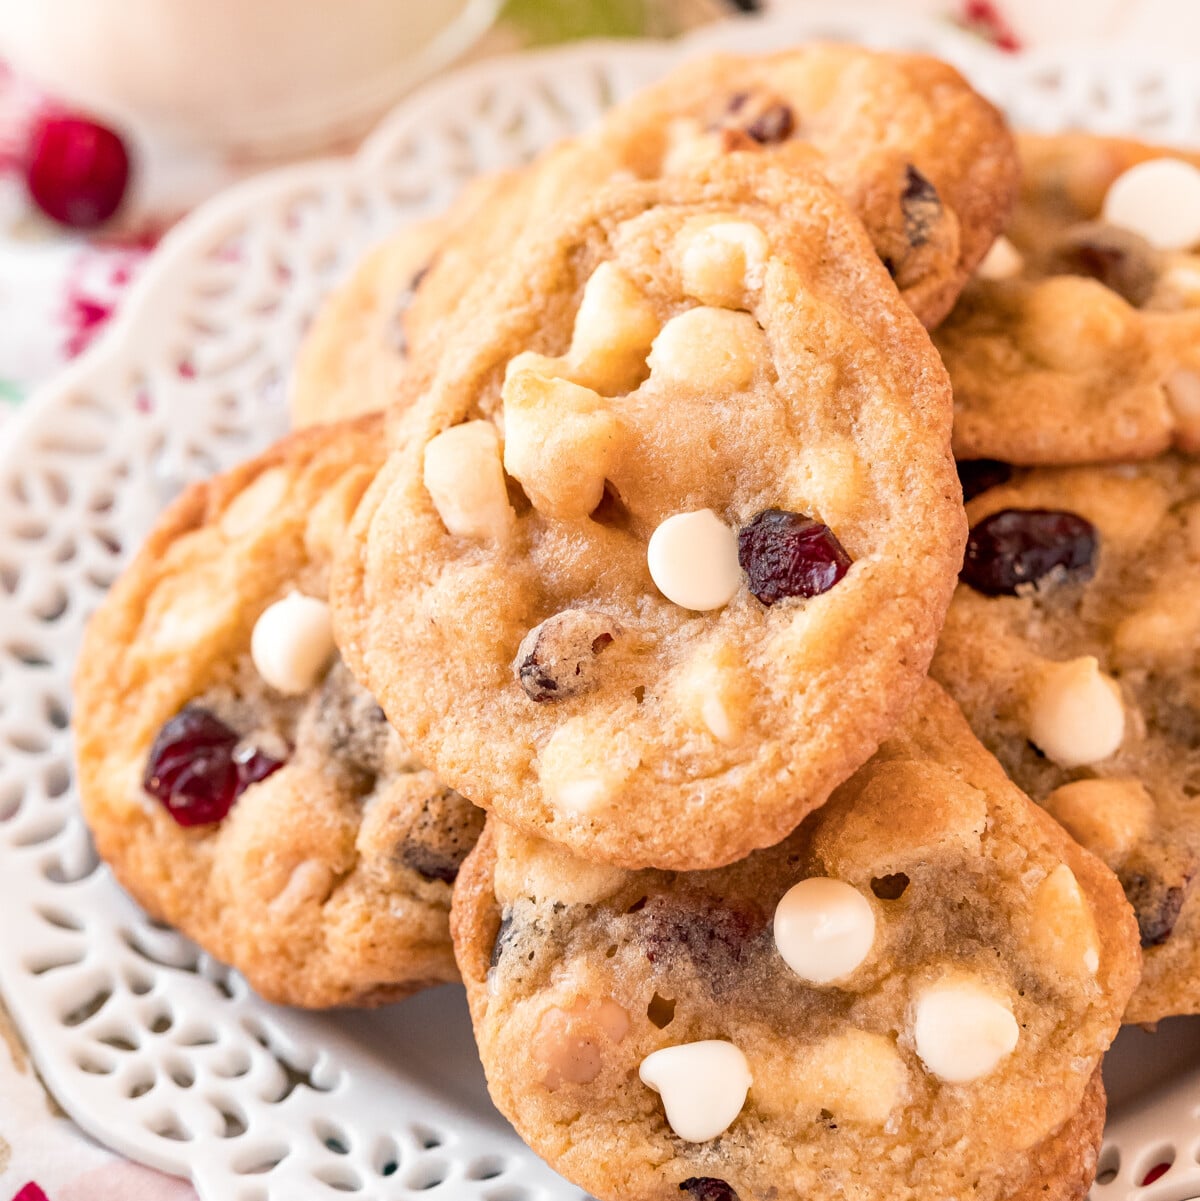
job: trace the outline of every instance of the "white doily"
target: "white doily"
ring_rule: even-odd
[[[283,431],[289,368],[301,333],[319,300],[373,242],[397,225],[441,209],[470,174],[515,164],[556,138],[588,124],[607,104],[667,69],[679,55],[707,47],[768,49],[817,35],[934,52],[957,63],[1019,123],[1049,130],[1074,125],[1200,144],[1200,75],[1047,53],[1007,60],[960,34],[841,4],[832,16],[793,10],[715,28],[676,45],[595,43],[486,63],[440,81],[403,104],[353,161],[304,166],[265,176],[209,203],[169,236],[104,341],[21,413],[0,450],[0,986],[50,1088],[79,1125],[132,1158],[193,1178],[205,1201],[297,1201],[342,1195],[396,1201],[427,1193],[460,1201],[577,1201],[581,1194],[537,1162],[489,1106],[459,989],[443,988],[375,1014],[308,1015],[271,1007],[183,939],[148,922],[97,863],[75,805],[69,741],[70,674],[84,620],[161,508],[183,484],[247,457]],[[1116,1101],[1095,1198],[1177,1201],[1200,1193],[1200,1024],[1177,1019],[1155,1036],[1123,1034],[1108,1074]],[[1138,1188],[1151,1166],[1173,1163],[1157,1183]]]

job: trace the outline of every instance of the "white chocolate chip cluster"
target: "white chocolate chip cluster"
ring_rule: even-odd
[[[913,1070],[922,1071],[938,1087],[966,1088],[997,1074],[1021,1044],[1022,1032],[1014,1011],[1016,987],[997,983],[994,965],[983,972],[948,962],[935,963],[905,979],[898,994],[904,1003],[898,1039],[854,1025],[790,1047],[785,1057],[764,1053],[755,1038],[740,1045],[738,1036],[695,1039],[658,1046],[640,1058],[637,1072],[643,1084],[660,1095],[665,1122],[677,1139],[696,1144],[717,1140],[735,1125],[749,1103],[758,1116],[776,1119],[833,1114],[833,1120],[884,1130],[914,1094]],[[843,879],[810,875],[785,890],[773,913],[773,947],[783,969],[810,988],[833,995],[872,988],[862,971],[883,954],[881,921],[891,922],[886,905]],[[640,1037],[628,1005],[593,995],[546,1008],[536,1030],[533,1053],[541,1085],[551,1093],[571,1084],[596,1083],[609,1060]],[[1100,968],[1100,944],[1091,905],[1070,868],[1061,861],[1033,887],[1015,933],[1045,971],[1093,978]],[[546,890],[545,881],[574,862],[560,852],[503,829],[495,890],[508,906],[528,896],[548,905],[560,900],[560,885]],[[626,894],[628,876],[609,870],[598,892],[565,884],[571,904],[594,905]],[[654,1025],[673,1023],[680,1002],[655,995],[648,1014]],[[977,838],[959,847],[977,856],[982,850]],[[911,911],[903,921],[938,920]]]
[[[516,480],[536,511],[554,520],[582,521],[595,511],[629,435],[623,423],[621,399],[650,378],[682,389],[736,390],[748,387],[768,357],[765,334],[746,308],[762,285],[768,250],[766,235],[753,223],[735,218],[715,217],[690,221],[678,234],[673,251],[686,304],[682,311],[662,319],[658,306],[616,261],[601,262],[585,283],[567,351],[557,359],[524,351],[508,363],[501,391],[500,426],[480,419],[438,433],[425,447],[424,485],[446,529],[455,536],[504,543],[516,519],[504,475]]]
[[[998,985],[990,968],[986,974],[946,963],[934,965],[906,986],[907,1003],[899,1042],[855,1026],[794,1049],[789,1071],[772,1057],[757,1061],[730,1039],[679,1043],[655,1050],[640,1062],[641,1081],[661,1095],[666,1121],[678,1139],[704,1143],[723,1135],[742,1113],[748,1098],[761,1114],[833,1113],[839,1119],[882,1128],[911,1093],[912,1081],[901,1047],[910,1047],[923,1072],[944,1086],[970,1086],[999,1072],[1021,1042],[1021,1028],[1014,1014],[1015,986]],[[860,971],[882,953],[876,915],[882,905],[845,880],[813,875],[790,886],[776,906],[773,921],[774,949],[788,970],[811,988],[838,992],[865,987]],[[1023,921],[1013,928],[1045,970],[1077,978],[1093,978],[1100,968],[1100,943],[1091,906],[1069,866],[1059,862],[1031,891]],[[922,920],[915,912],[907,920]]]

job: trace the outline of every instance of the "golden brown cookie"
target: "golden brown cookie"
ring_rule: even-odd
[[[479,812],[422,770],[336,655],[326,601],[331,555],[382,456],[382,421],[375,417],[295,434],[245,466],[187,490],[164,515],[89,624],[77,671],[73,722],[81,798],[99,850],[119,880],[152,915],[176,926],[218,958],[235,966],[269,1000],[311,1007],[381,1003],[456,977],[447,926],[451,882],[483,823]]]
[[[1200,156],[1095,135],[1071,134],[1048,137],[1025,135],[1020,141],[1025,183],[1010,227],[935,336],[955,390],[955,452],[962,459],[991,458],[1031,466],[1149,458],[1173,446],[1192,453],[1200,452],[1200,222],[1191,229],[1179,206],[1200,208]],[[1139,173],[1163,171],[1162,181]]]
[[[424,394],[397,449],[362,504],[334,581],[335,615],[347,660],[438,778],[515,824],[602,861],[686,869],[725,863],[780,839],[870,755],[907,706],[923,678],[961,558],[963,516],[948,450],[949,389],[927,336],[899,298],[851,212],[817,172],[744,155],[717,165],[709,178],[615,186],[520,256],[476,321],[414,386]]]
[[[635,1196],[650,1201],[761,1201],[832,1196],[877,1200],[1083,1198],[1094,1173],[1104,1114],[1099,1061],[1115,1034],[1139,968],[1136,928],[1116,878],[1014,787],[942,691],[928,682],[902,724],[871,761],[781,844],[720,870],[695,873],[629,872],[584,863],[491,819],[457,886],[451,926],[491,1095],[518,1131],[556,1170],[603,1201]]]
[[[1117,873],[1137,914],[1145,957],[1145,975],[1126,1015],[1130,1021],[1154,1021],[1171,1014],[1200,1012],[1200,576],[1200,464],[1172,455],[1143,465],[1026,470],[992,486],[967,505],[972,528],[964,571],[935,658],[933,672],[962,706],[972,727],[1016,782]]]
[[[290,403],[293,424],[297,427],[340,420],[386,408],[398,392],[407,357],[403,318],[421,276],[429,266],[444,237],[445,220],[433,219],[406,227],[373,249],[323,304],[298,351],[291,382]]]
[[[291,379],[290,406],[293,422],[297,427],[340,420],[389,407],[398,395],[409,354],[405,320],[416,289],[449,236],[474,219],[488,221],[491,206],[508,185],[507,177],[496,173],[472,181],[451,208],[441,216],[404,227],[374,248],[322,305],[299,350]]]
[[[565,209],[584,202],[613,175],[647,178],[677,174],[730,155],[749,153],[786,163],[797,146],[813,147],[821,156],[826,174],[866,226],[875,247],[908,303],[931,328],[948,312],[965,281],[1007,219],[1017,192],[1016,148],[1000,114],[951,67],[935,59],[832,44],[812,44],[765,56],[714,55],[685,65],[615,109],[592,134],[552,149],[525,172],[482,220],[464,226],[422,284],[409,321],[414,344],[435,337],[485,266]]]

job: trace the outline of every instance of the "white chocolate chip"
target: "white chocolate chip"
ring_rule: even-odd
[[[719,694],[713,693],[702,699],[701,706],[701,717],[707,729],[721,742],[732,743],[735,739],[735,729],[733,719],[725,703]]]
[[[685,229],[680,235],[682,284],[685,293],[704,304],[733,309],[744,308],[745,293],[761,287],[768,246],[766,236],[759,227],[747,221],[730,219],[707,224],[697,231]]]
[[[749,692],[746,667],[731,646],[719,643],[701,648],[684,664],[680,674],[670,687],[673,699],[693,725],[704,728],[722,743],[731,744],[740,737],[746,724],[749,707]]]
[[[532,1039],[531,1056],[539,1071],[540,1082],[550,1092],[563,1086],[591,1084],[603,1069],[607,1050],[623,1041],[630,1028],[629,1014],[618,1004],[608,997],[597,1002],[580,999],[567,1008],[552,1007],[543,1014]]]
[[[654,306],[625,273],[612,263],[606,262],[598,266],[587,282],[575,320],[572,342],[568,357],[572,378],[609,395],[627,391],[636,386],[645,374],[647,357],[652,343],[660,328],[660,322]]]
[[[1118,177],[1109,188],[1103,204],[1103,220],[1139,234],[1157,248],[1164,250],[1186,250],[1200,242],[1200,170],[1185,161],[1171,158],[1159,158],[1137,164]]]
[[[602,809],[621,789],[640,764],[640,755],[630,741],[620,733],[604,732],[582,716],[564,721],[555,731],[539,755],[537,769],[543,792],[555,808],[572,815],[586,815]]]
[[[787,503],[784,507],[816,517],[831,527],[857,524],[872,494],[870,466],[856,450],[849,437],[832,437],[807,444],[784,477],[783,484]]]
[[[706,1040],[661,1049],[652,1053],[643,1060],[639,1070],[641,1081],[661,1095],[668,1123],[675,1134],[686,1142],[701,1143],[717,1138],[734,1122],[743,1107],[752,1079],[745,1055],[732,1043],[720,1040]]]
[[[757,1110],[788,1119],[816,1119],[823,1109],[837,1122],[853,1121],[881,1127],[904,1100],[908,1084],[908,1069],[892,1038],[852,1027],[808,1045],[800,1044],[776,1054],[756,1057],[754,1068],[755,1105]]]
[[[265,472],[231,502],[220,520],[221,531],[232,540],[257,533],[270,519],[283,503],[287,496],[290,480],[287,472],[282,466]]]
[[[1164,390],[1176,424],[1175,440],[1178,447],[1188,453],[1200,453],[1200,373],[1188,368],[1177,368],[1164,381]]]
[[[692,118],[678,118],[668,123],[666,130],[666,150],[662,165],[662,175],[667,176],[691,172],[717,156],[719,152],[719,143],[699,120]]]
[[[652,378],[678,383],[699,390],[735,390],[745,388],[752,380],[760,362],[767,358],[766,336],[750,314],[706,306],[700,306],[686,311],[668,321],[655,339],[648,360]]]
[[[526,898],[538,903],[596,904],[617,892],[627,880],[627,873],[613,866],[580,860],[552,844],[526,834],[506,825],[497,825],[496,833],[498,851],[494,876],[494,891],[497,901],[504,907]]]
[[[1117,683],[1101,671],[1095,657],[1085,656],[1073,660],[1049,664],[1043,668],[1034,688],[1029,719],[1029,737],[1038,748],[1060,767],[1069,768],[1095,764],[1111,756],[1120,748],[1125,733],[1125,713]]]
[[[846,977],[858,968],[870,954],[875,938],[875,917],[873,907],[858,890],[843,881],[825,877],[813,877],[801,881],[788,890],[778,904],[774,917],[774,936],[778,951],[791,970],[808,983],[824,985]]]
[[[1018,1044],[1019,1028],[1009,1002],[977,980],[967,976],[954,975],[928,987],[917,997],[913,1032],[917,1053],[929,1071],[944,1081],[954,1084],[968,1083],[990,1074]]]
[[[337,877],[329,865],[317,860],[305,860],[295,867],[282,891],[270,901],[268,907],[275,917],[291,915],[303,907],[323,905],[332,892]]]
[[[1083,846],[1110,864],[1119,861],[1148,836],[1155,819],[1155,804],[1142,782],[1134,777],[1077,780],[1061,786],[1049,794],[1043,803],[1048,812]]]
[[[257,672],[269,686],[286,695],[299,695],[308,691],[318,683],[335,651],[329,606],[324,601],[294,592],[266,608],[255,623],[251,639],[251,656]]]
[[[554,363],[526,353],[511,361],[503,387],[505,432],[504,467],[521,484],[536,510],[557,519],[580,519],[594,511],[603,494],[605,479],[622,442],[622,424],[598,393],[573,382],[544,374]]]
[[[651,536],[647,550],[648,567],[653,581],[664,597],[681,607],[697,611],[708,611],[723,607],[733,598],[741,584],[742,572],[739,564],[737,534],[710,509],[674,514],[661,523]]]
[[[514,523],[515,514],[509,501],[501,460],[501,447],[498,432],[490,422],[477,420],[452,427],[431,439],[424,451],[424,484],[443,523],[451,534],[481,540],[505,541]]]
[[[1089,975],[1095,975],[1100,965],[1099,942],[1091,908],[1071,868],[1064,863],[1058,865],[1038,886],[1033,895],[1030,934],[1034,948],[1042,958],[1070,974],[1078,974],[1081,966]]]
[[[1123,670],[1135,669],[1170,670],[1177,661],[1181,648],[1200,644],[1200,580],[1189,566],[1170,574],[1164,571],[1155,589],[1142,598],[1138,606],[1117,622],[1112,632],[1111,656],[1113,664]]]
[[[977,267],[977,273],[980,278],[991,280],[1011,279],[1020,274],[1024,266],[1024,258],[1010,240],[1003,235],[999,235],[992,244],[989,250]]]
[[[1169,259],[1160,275],[1152,301],[1153,307],[1195,307],[1200,304],[1200,261],[1192,254]]]

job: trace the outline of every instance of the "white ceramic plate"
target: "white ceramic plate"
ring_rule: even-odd
[[[1020,123],[1048,129],[1074,125],[1200,143],[1200,75],[1087,57],[1004,58],[948,28],[914,23],[844,3],[823,12],[799,5],[758,20],[716,27],[674,45],[597,43],[490,62],[444,79],[405,102],[354,160],[305,166],[265,176],[214,200],[168,236],[107,338],[21,413],[0,449],[0,988],[52,1092],[81,1127],[135,1159],[193,1178],[204,1201],[298,1201],[349,1194],[392,1201],[430,1192],[457,1201],[577,1201],[581,1194],[537,1163],[490,1106],[475,1059],[461,990],[446,987],[376,1014],[310,1015],[271,1007],[183,939],[148,922],[97,863],[74,801],[68,728],[69,680],[83,622],[165,502],[183,485],[254,453],[284,430],[287,378],[300,334],[320,299],[371,243],[397,225],[439,210],[474,172],[509,166],[590,121],[609,103],[703,47],[768,49],[815,35],[930,51],[954,61]],[[1176,1019],[1154,1036],[1127,1032],[1106,1069],[1115,1100],[1095,1198],[1179,1201],[1200,1194],[1200,1022]],[[1170,1160],[1173,1167],[1148,1188],[1138,1187],[1152,1165]]]

